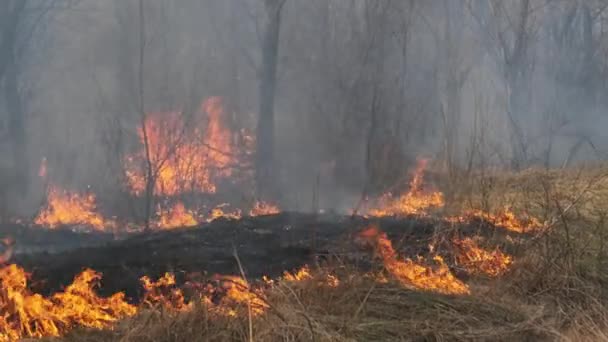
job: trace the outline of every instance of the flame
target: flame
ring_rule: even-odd
[[[264,299],[262,291],[256,291],[251,289],[247,281],[241,277],[235,276],[218,276],[216,277],[220,282],[220,287],[225,291],[225,295],[215,310],[221,313],[224,313],[230,316],[234,316],[238,313],[234,309],[234,304],[247,305],[251,308],[251,315],[258,316],[264,313],[270,307]]]
[[[152,167],[155,177],[154,191],[158,195],[170,196],[193,191],[205,193],[216,193],[216,187],[215,180],[232,176],[232,167],[237,161],[230,131],[222,125],[225,113],[221,97],[210,97],[202,103],[200,112],[191,119],[195,122],[186,122],[183,112],[155,113],[148,114],[144,124],[146,129]],[[132,193],[139,195],[144,194],[146,187],[146,175],[141,166],[145,164],[146,158],[145,148],[139,152],[126,158],[126,178]],[[205,114],[208,119],[206,128],[199,127],[201,120],[200,116]],[[145,142],[143,129],[141,126],[138,131],[142,146]],[[189,125],[194,125],[194,129],[188,129]]]
[[[55,228],[62,225],[84,225],[89,226],[97,230],[102,231],[108,228],[114,228],[115,222],[104,219],[100,214],[96,212],[96,197],[92,194],[82,195],[62,190],[56,186],[50,185],[47,196],[47,206],[39,214],[35,219],[34,223],[51,228]]]
[[[239,309],[250,305],[252,314],[256,316],[263,314],[269,307],[263,297],[263,292],[258,289],[252,289],[246,280],[241,277],[236,276],[214,275],[215,283],[206,285],[199,283],[188,284],[189,286],[201,292],[200,297],[194,300],[199,300],[206,305],[210,312],[217,315],[234,317],[239,314]],[[174,275],[170,273],[166,273],[156,281],[152,281],[149,277],[145,276],[140,279],[145,291],[144,299],[144,303],[153,306],[162,306],[168,309],[180,311],[186,311],[194,308],[194,301],[186,303],[182,290],[177,288]],[[213,298],[221,298],[214,301]]]
[[[410,182],[410,190],[406,193],[398,197],[394,197],[392,193],[388,193],[382,196],[379,201],[379,206],[368,211],[369,215],[378,217],[387,216],[420,215],[424,215],[429,208],[440,207],[444,207],[444,198],[442,193],[438,191],[434,191],[428,192],[423,189],[424,172],[429,161],[425,159],[420,159]]]
[[[461,240],[455,239],[453,242],[455,246],[459,249],[459,253],[456,257],[456,261],[470,274],[483,274],[494,277],[504,274],[509,268],[512,263],[512,257],[503,253],[498,247],[492,251],[488,251],[481,248],[478,245],[472,238],[466,238]]]
[[[211,210],[210,216],[207,220],[207,222],[210,222],[214,220],[219,218],[232,219],[239,219],[243,216],[240,209],[236,209],[232,211],[224,211],[223,207],[224,208],[228,207],[229,205],[228,203],[224,203],[217,206]]]
[[[300,268],[300,269],[293,273],[285,271],[283,274],[282,280],[293,282],[297,282],[310,279],[313,279],[310,269],[308,265],[304,265],[304,266]]]
[[[160,278],[156,281],[152,281],[148,276],[143,276],[140,280],[145,291],[143,302],[149,305],[154,306],[161,305],[168,309],[174,309],[180,311],[185,311],[193,306],[186,304],[183,293],[180,289],[175,288],[176,284],[175,277],[173,274],[167,272]]]
[[[382,260],[385,268],[390,274],[402,284],[406,286],[412,286],[419,289],[447,294],[470,294],[468,286],[454,276],[441,257],[437,255],[432,259],[439,265],[435,269],[423,264],[424,259],[420,258],[417,262],[410,259],[399,260],[390,240],[385,233],[380,231],[375,227],[371,227],[366,229],[359,234],[359,238],[375,247],[375,251]]]
[[[178,202],[167,211],[159,209],[157,211],[159,218],[158,227],[161,229],[170,229],[182,227],[189,227],[196,226],[198,222],[195,217],[191,212],[187,210],[182,202]]]
[[[311,280],[315,278],[313,276],[309,266],[308,265],[304,265],[294,273],[285,271],[279,281],[294,282],[301,282],[307,280]],[[338,278],[334,275],[328,273],[323,275],[324,277],[315,285],[322,286],[326,286],[335,288],[339,286],[340,282]]]
[[[462,216],[454,218],[448,218],[449,221],[456,222],[467,222],[473,219],[478,219],[486,221],[497,227],[501,227],[515,233],[531,233],[541,231],[544,229],[544,225],[540,223],[537,219],[526,215],[523,219],[519,219],[509,207],[505,207],[504,209],[495,214],[491,214],[480,210],[473,210],[465,212]]]
[[[280,210],[278,206],[262,201],[256,201],[256,202],[251,210],[250,209],[249,215],[252,216],[256,216],[271,215],[280,213]]]
[[[57,293],[48,298],[30,292],[27,287],[28,276],[25,271],[13,264],[0,269],[0,340],[15,340],[26,337],[60,336],[75,325],[98,329],[106,328],[119,319],[134,315],[137,309],[125,301],[123,293],[118,293],[108,298],[103,298],[96,295],[93,289],[101,277],[100,274],[88,269],[76,276],[72,284],[66,287],[63,292]]]

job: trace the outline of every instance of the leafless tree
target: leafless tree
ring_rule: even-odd
[[[259,114],[257,128],[256,175],[256,184],[258,196],[263,197],[266,195],[276,196],[276,166],[274,158],[274,151],[275,147],[274,136],[274,105],[275,101],[277,70],[279,46],[279,38],[281,23],[281,13],[286,0],[264,0],[265,19],[262,42],[262,62],[260,74],[259,97]]]

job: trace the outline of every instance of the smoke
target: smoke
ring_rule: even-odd
[[[458,168],[472,160],[477,167],[492,164],[509,167],[516,157],[521,167],[536,165],[559,166],[569,163],[602,159],[608,146],[606,106],[605,62],[601,57],[607,45],[603,25],[606,15],[594,1],[554,2],[517,0],[508,2],[464,1],[287,0],[281,14],[275,118],[277,169],[285,207],[309,211],[316,197],[321,207],[344,210],[352,206],[363,190],[381,192],[403,178],[419,154]],[[27,157],[31,169],[22,171],[31,183],[22,212],[36,210],[45,190],[37,175],[37,165],[44,156],[49,160],[49,177],[63,186],[78,189],[93,188],[102,200],[121,192],[121,157],[138,149],[137,75],[139,43],[137,1],[117,0],[107,1],[83,0],[44,15],[44,32],[35,31],[25,51],[32,56],[20,69],[21,100],[27,104]],[[144,98],[146,111],[192,110],[210,96],[222,96],[230,110],[225,123],[235,131],[254,128],[258,105],[259,71],[262,60],[263,0],[189,0],[175,1],[153,0],[144,2],[145,30]],[[12,167],[10,145],[0,142],[3,170]]]

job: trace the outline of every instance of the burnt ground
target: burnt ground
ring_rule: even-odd
[[[506,241],[504,231],[490,226],[482,221],[456,227],[436,219],[419,217],[374,219],[326,214],[318,215],[285,212],[280,214],[256,217],[246,217],[239,220],[220,219],[197,227],[137,234],[118,239],[110,234],[72,232],[69,227],[51,231],[40,228],[15,225],[0,226],[0,234],[13,236],[16,241],[16,252],[10,262],[20,265],[32,274],[32,288],[36,291],[46,294],[60,290],[72,281],[74,276],[86,268],[91,268],[103,274],[99,292],[104,296],[123,290],[130,299],[135,301],[141,296],[140,277],[147,275],[154,279],[167,272],[173,272],[179,282],[183,281],[191,274],[240,274],[234,254],[235,249],[248,278],[280,275],[283,271],[296,269],[304,265],[335,258],[347,259],[361,265],[370,265],[369,253],[355,243],[355,233],[373,223],[387,233],[400,253],[407,256],[423,255],[427,253],[432,236],[440,231],[446,234],[471,235],[484,234],[488,239]]]

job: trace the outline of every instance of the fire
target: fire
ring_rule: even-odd
[[[0,269],[0,340],[15,340],[26,337],[58,336],[64,333],[76,325],[98,329],[110,327],[112,323],[122,318],[134,315],[137,309],[125,301],[123,293],[118,293],[108,298],[102,298],[96,295],[93,289],[102,275],[91,270],[85,270],[75,278],[73,283],[67,287],[63,292],[57,293],[48,298],[30,292],[27,287],[27,275],[24,270],[13,264]]]
[[[116,223],[104,219],[100,214],[96,212],[96,199],[93,194],[81,195],[77,193],[73,193],[60,189],[56,186],[50,185],[47,196],[47,206],[39,214],[35,219],[34,223],[51,228],[55,228],[62,225],[83,225],[88,226],[100,231],[114,227]]]
[[[170,196],[188,192],[216,193],[216,187],[215,180],[232,176],[232,167],[237,163],[231,132],[223,124],[225,113],[221,97],[210,97],[202,103],[200,112],[188,121],[182,112],[158,113],[150,113],[144,123],[147,135],[153,174],[155,180],[154,189],[156,195]],[[127,182],[132,192],[137,195],[144,194],[146,187],[146,174],[141,165],[145,165],[146,157],[145,149],[126,158],[126,174]],[[143,146],[145,143],[143,127],[140,127],[138,133]],[[206,128],[199,127],[204,118],[199,117],[205,115],[208,120]],[[189,125],[194,125],[194,129],[189,129]]]
[[[504,209],[496,214],[492,214],[479,210],[467,211],[462,217],[455,219],[458,221],[469,221],[472,219],[480,219],[489,222],[494,226],[501,227],[515,233],[531,233],[543,230],[544,225],[539,222],[535,217],[526,217],[523,219],[519,219],[509,207],[505,207]]]
[[[217,309],[219,312],[228,314],[230,316],[236,316],[236,311],[232,307],[236,304],[246,305],[251,308],[251,312],[254,316],[258,316],[266,312],[269,306],[263,297],[263,293],[260,291],[256,291],[251,288],[246,280],[241,277],[235,276],[218,276],[216,277],[220,282],[221,288],[225,291],[225,295],[222,299]]]
[[[489,251],[480,248],[476,242],[470,238],[466,238],[461,240],[457,239],[453,241],[454,245],[459,249],[459,253],[456,257],[456,261],[470,274],[483,274],[494,277],[504,274],[509,268],[512,263],[512,257],[503,253],[499,248]]]
[[[285,271],[283,274],[282,280],[293,282],[304,281],[302,280],[313,279],[310,269],[308,265],[304,265],[304,266],[295,272],[293,273]]]
[[[386,216],[421,215],[425,214],[429,208],[440,207],[444,207],[444,201],[443,194],[438,191],[434,191],[428,192],[424,191],[423,186],[424,172],[429,162],[425,159],[420,159],[418,163],[412,179],[410,182],[410,190],[406,193],[398,197],[394,197],[392,193],[388,193],[380,198],[380,205],[376,208],[369,210],[370,215],[379,217]]]
[[[184,311],[191,308],[191,305],[186,304],[183,293],[180,289],[175,288],[176,284],[175,277],[172,273],[166,273],[156,281],[152,281],[148,276],[143,276],[140,280],[145,291],[143,302],[152,306],[161,305],[168,309],[174,309],[180,311]]]
[[[410,259],[399,260],[396,252],[386,234],[380,231],[375,227],[370,227],[361,232],[358,237],[375,247],[375,251],[383,262],[384,267],[388,272],[392,276],[402,284],[406,286],[412,286],[419,289],[447,294],[470,294],[468,286],[454,276],[441,257],[437,255],[432,259],[439,265],[435,268],[423,265],[424,259],[420,258],[417,262]]]
[[[294,282],[300,282],[315,279],[308,265],[304,265],[294,273],[285,271],[279,281]],[[315,284],[319,286],[338,287],[341,281],[335,275],[327,273],[328,274],[322,274],[323,277],[320,277],[320,281]]]
[[[223,207],[224,208],[228,207],[229,205],[228,203],[224,203],[219,205],[212,209],[209,217],[206,222],[210,222],[214,220],[219,218],[234,219],[239,219],[243,216],[240,209],[236,209],[232,211],[224,211]]]
[[[252,216],[256,216],[271,215],[280,213],[280,210],[278,206],[262,201],[256,201],[256,202],[251,210],[250,209],[249,215]]]
[[[169,229],[183,227],[189,227],[196,226],[198,222],[195,217],[191,212],[187,210],[182,202],[178,202],[167,211],[165,210],[158,209],[157,213],[159,216],[158,228],[163,229]]]

